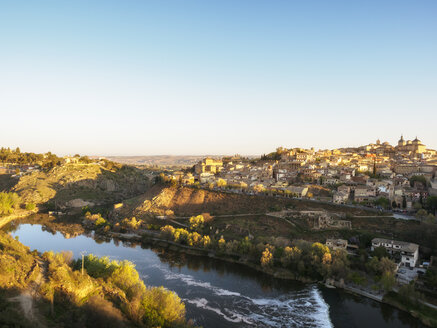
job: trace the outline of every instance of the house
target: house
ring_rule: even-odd
[[[308,187],[304,186],[290,186],[285,189],[288,190],[294,195],[299,196],[297,197],[302,197],[306,196],[308,191]]]
[[[327,239],[325,245],[334,250],[341,249],[346,250],[346,249],[348,245],[348,241],[343,239]]]
[[[349,197],[349,193],[348,193],[341,191],[337,191],[333,193],[333,202],[336,203],[341,204],[347,202]]]
[[[195,165],[195,172],[196,174],[207,173],[213,173],[213,174],[217,173],[221,171],[223,167],[223,163],[222,160],[216,160],[212,158],[206,158],[201,161]]]
[[[355,189],[354,199],[356,202],[360,202],[372,200],[375,196],[376,195],[375,190],[374,188],[366,186],[357,186]]]
[[[389,254],[399,253],[401,256],[401,264],[410,267],[415,267],[419,257],[419,245],[410,242],[398,241],[380,238],[374,238],[372,241],[371,251],[378,247],[385,247]]]

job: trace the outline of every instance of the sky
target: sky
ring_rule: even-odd
[[[96,155],[172,155],[232,154],[253,155],[271,152],[278,147],[314,147],[318,149],[363,145],[380,139],[395,144],[402,133],[407,140],[417,137],[427,146],[437,149],[437,1],[378,0],[352,1],[232,0],[136,1],[132,0],[18,1],[0,0],[0,146],[19,147],[24,151]]]

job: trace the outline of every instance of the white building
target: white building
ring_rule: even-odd
[[[378,247],[384,247],[391,254],[396,253],[400,253],[401,257],[401,263],[408,267],[415,267],[419,257],[419,245],[412,243],[401,241],[396,241],[387,239],[379,238],[373,238],[372,243],[371,251]]]

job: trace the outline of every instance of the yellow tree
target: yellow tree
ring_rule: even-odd
[[[219,178],[216,183],[217,185],[217,187],[225,187],[227,184],[226,180]]]
[[[262,254],[260,261],[262,267],[268,267],[272,265],[273,263],[273,256],[271,252],[270,252],[268,248],[265,248],[265,249]]]
[[[197,215],[199,216],[194,216],[190,218],[189,223],[190,221],[190,229],[194,231],[197,231],[202,229],[204,224],[204,219],[202,215]]]

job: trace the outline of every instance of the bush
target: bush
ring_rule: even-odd
[[[158,327],[158,326],[167,327],[171,325],[183,323],[185,319],[185,305],[182,303],[180,298],[174,293],[162,287],[153,287],[147,289],[143,298],[141,304],[145,311],[143,322],[149,326]]]
[[[190,221],[190,230],[194,231],[198,231],[202,229],[204,224],[204,219],[202,215],[197,215],[199,216],[194,216],[190,218],[189,223]]]
[[[35,210],[36,206],[35,203],[27,203],[25,207],[26,210],[30,210],[31,211]]]
[[[7,215],[13,213],[14,210],[19,208],[20,204],[20,199],[18,195],[19,194],[13,193],[0,192],[0,215]]]

